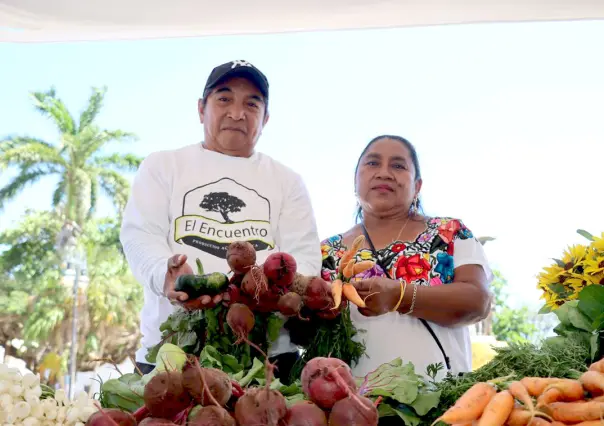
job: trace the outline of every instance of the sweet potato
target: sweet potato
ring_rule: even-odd
[[[303,369],[301,375],[301,379],[303,391],[307,397],[320,407],[324,409],[331,409],[335,403],[339,400],[349,396],[351,392],[356,392],[356,385],[350,368],[346,363],[339,359],[335,358],[315,357],[308,362]]]
[[[237,274],[246,274],[249,270],[256,262],[256,252],[252,244],[246,241],[238,241],[231,243],[227,249],[227,262],[232,271]]]
[[[303,401],[297,403],[290,407],[285,418],[283,420],[284,426],[328,426],[327,419],[325,412],[322,410],[315,404],[309,401]]]
[[[191,397],[184,387],[181,372],[177,371],[164,371],[153,377],[145,386],[143,398],[144,402],[152,417],[171,418],[188,407],[191,401]]]
[[[276,390],[267,389],[266,387],[255,387],[247,390],[245,394],[239,398],[235,406],[234,412],[237,423],[242,426],[262,425],[265,426],[277,426],[286,415],[288,411],[285,398],[281,393]]]
[[[282,252],[277,252],[268,256],[263,265],[263,270],[270,283],[281,288],[288,288],[293,283],[297,269],[297,264],[294,258],[290,254]]]
[[[369,398],[358,396],[356,398],[352,397],[341,399],[334,404],[329,415],[329,426],[378,426],[379,415],[377,409]]]

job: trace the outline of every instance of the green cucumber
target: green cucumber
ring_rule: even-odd
[[[185,292],[191,298],[197,298],[204,295],[214,296],[226,290],[229,282],[227,275],[219,272],[212,273],[201,275],[193,275],[191,274],[178,276],[175,283],[175,290]]]

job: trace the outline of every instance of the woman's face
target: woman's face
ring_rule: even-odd
[[[415,180],[415,170],[410,152],[406,146],[399,141],[386,138],[373,143],[360,160],[356,178],[356,187],[359,200],[363,211],[378,214],[392,214],[403,211],[407,212],[421,187],[421,180]]]

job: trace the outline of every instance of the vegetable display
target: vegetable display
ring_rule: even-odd
[[[547,425],[557,426],[572,425],[589,426],[604,425],[604,359],[594,363],[576,379],[548,377],[526,377],[506,383],[504,378],[487,382],[477,382],[461,395],[459,399],[432,423],[444,422],[449,425],[508,426]]]

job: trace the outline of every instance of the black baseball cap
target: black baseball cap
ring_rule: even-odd
[[[228,78],[238,77],[242,77],[246,78],[256,85],[259,90],[267,102],[268,101],[269,85],[267,78],[260,70],[250,63],[244,60],[235,60],[218,66],[213,69],[209,76],[204,89],[204,97],[208,95],[211,90]]]

